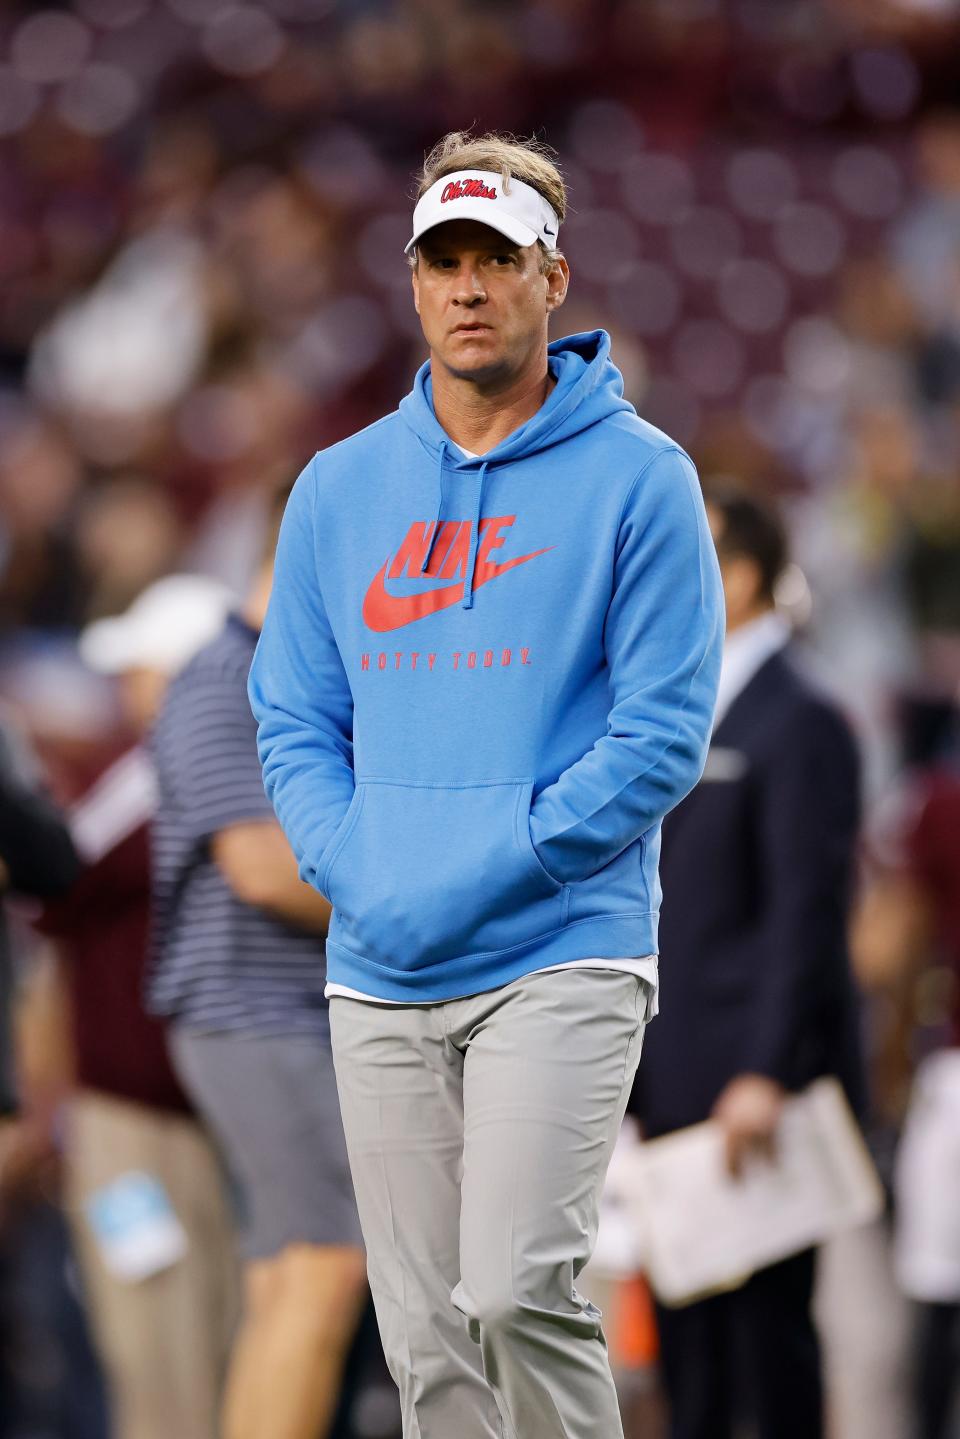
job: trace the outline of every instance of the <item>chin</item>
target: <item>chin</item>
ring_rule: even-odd
[[[503,355],[490,355],[489,353],[472,356],[460,354],[454,355],[440,355],[439,357],[448,373],[458,378],[482,381],[496,378],[509,371],[510,366]]]

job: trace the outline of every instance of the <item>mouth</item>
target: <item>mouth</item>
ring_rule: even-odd
[[[482,323],[478,322],[474,323],[462,324],[455,327],[452,333],[456,335],[464,335],[466,336],[479,335],[492,332],[492,327]]]

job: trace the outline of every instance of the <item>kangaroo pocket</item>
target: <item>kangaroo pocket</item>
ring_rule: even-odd
[[[563,888],[541,867],[529,836],[530,783],[493,782],[454,788],[378,780],[361,782],[333,843],[322,886],[336,910],[330,938],[362,956],[393,969],[413,970],[442,959],[499,950],[522,943],[561,926]]]

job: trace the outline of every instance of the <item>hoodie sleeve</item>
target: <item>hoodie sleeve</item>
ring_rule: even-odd
[[[680,450],[660,451],[637,477],[626,499],[620,521],[613,587],[604,633],[605,655],[610,673],[611,706],[606,735],[537,796],[530,814],[531,839],[546,870],[561,883],[581,881],[603,867],[663,818],[697,783],[705,762],[718,683],[723,634],[723,604],[719,570],[694,466]]]
[[[316,886],[321,857],[346,812],[354,792],[353,751],[353,702],[349,683],[330,626],[317,573],[313,513],[315,478],[312,461],[297,481],[287,505],[279,535],[271,600],[249,677],[248,694],[258,725],[257,739],[265,788],[298,862],[302,879]]]

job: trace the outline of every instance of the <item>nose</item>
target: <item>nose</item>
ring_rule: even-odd
[[[486,294],[481,275],[477,269],[472,266],[465,265],[460,268],[452,299],[454,303],[469,307],[485,302]]]

